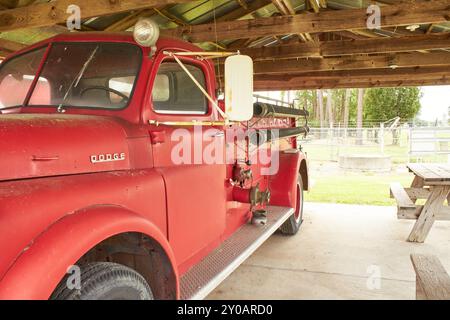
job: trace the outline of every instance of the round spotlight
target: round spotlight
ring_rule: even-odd
[[[155,46],[159,38],[160,34],[160,30],[158,24],[150,18],[143,18],[136,23],[133,34],[136,42],[140,45],[146,47],[151,47]]]

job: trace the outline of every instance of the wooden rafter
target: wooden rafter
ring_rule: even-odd
[[[291,0],[272,0],[272,2],[280,13],[283,15],[294,15],[297,13],[292,5]],[[299,33],[298,36],[305,42],[311,41],[313,40],[310,34],[308,33]]]
[[[385,38],[369,39],[349,41],[328,41],[317,43],[300,43],[289,45],[276,46],[257,48],[241,48],[241,53],[251,56],[255,60],[290,58],[299,58],[331,56],[385,53],[406,52],[410,51],[444,49],[450,48],[450,33],[443,33],[441,34],[435,34],[394,38]]]
[[[131,27],[132,26],[137,22],[139,18],[144,16],[154,14],[154,13],[153,9],[142,9],[133,12],[118,21],[107,27],[104,31],[111,32],[124,31]]]
[[[392,69],[373,69],[351,70],[324,71],[312,72],[301,72],[294,74],[290,73],[282,74],[259,74],[255,75],[255,81],[278,82],[309,81],[332,81],[343,80],[356,82],[369,81],[398,81],[410,79],[430,80],[437,79],[445,79],[450,82],[450,65],[448,66],[419,67]]]
[[[237,20],[249,15],[251,15],[255,12],[267,6],[272,3],[271,0],[255,0],[247,4],[247,8],[242,7],[242,6],[226,14],[216,18],[216,22],[220,22]],[[251,38],[244,38],[246,39],[241,39],[234,41],[237,43],[233,43],[228,47],[231,49],[234,47],[240,47],[244,43],[246,43],[245,47],[251,42]]]
[[[219,17],[217,17],[216,21],[219,22],[230,21],[237,20],[247,15],[254,13],[254,12],[271,4],[271,0],[255,0],[247,4],[247,8],[241,6],[238,8],[230,12]]]
[[[187,28],[180,27],[175,29],[166,31],[165,34],[169,36],[176,37],[186,36],[193,42],[199,42],[206,41],[217,38],[219,40],[244,38],[249,35],[253,37],[257,37],[292,34],[293,33],[304,33],[327,32],[356,29],[366,29],[367,25],[367,16],[366,9],[351,9],[347,10],[325,11],[315,14],[306,14],[290,16],[283,16],[226,22],[218,22],[216,29],[210,24],[206,24],[194,26]],[[415,24],[425,24],[446,22],[450,16],[450,9],[448,4],[448,0],[429,0],[431,1],[416,4],[412,3],[407,8],[403,4],[384,6],[382,12],[381,27]]]
[[[270,61],[263,61],[255,62],[254,66],[255,74],[272,74],[306,72],[333,70],[347,70],[364,69],[387,68],[399,68],[423,66],[446,66],[450,65],[450,52],[434,52],[432,53],[404,53],[368,56],[357,56],[341,57],[325,58],[297,59]]]
[[[52,25],[65,22],[68,18],[67,9],[69,5],[74,4],[79,6],[81,10],[81,14],[82,18],[89,18],[141,9],[156,7],[173,3],[180,3],[189,2],[189,0],[123,0],[119,1],[103,0],[59,0],[54,2],[34,4],[29,6],[19,8],[4,10],[0,12],[0,32],[15,30],[25,28],[40,27]]]
[[[450,81],[448,78],[437,78],[435,79],[410,79],[388,80],[370,80],[366,79],[357,81],[343,79],[325,80],[319,80],[295,79],[288,81],[278,81],[266,80],[260,81],[255,78],[254,87],[255,91],[305,90],[314,89],[328,89],[351,88],[362,88],[385,87],[395,87],[418,86],[425,86],[448,85]]]
[[[425,79],[450,78],[450,64],[449,66],[404,68],[394,69],[374,69],[352,70],[325,71],[315,72],[306,72],[294,74],[278,74],[272,75],[266,74],[256,75],[254,80],[261,81],[268,80],[277,81],[290,81],[294,79],[307,79],[312,81],[319,80],[336,80],[345,79],[354,81],[373,80],[371,81],[386,80],[392,81],[397,80],[403,80],[409,77],[416,79],[416,78]]]
[[[314,12],[318,13],[320,10],[320,3],[316,0],[307,0],[307,3],[308,1],[310,7],[314,10]]]

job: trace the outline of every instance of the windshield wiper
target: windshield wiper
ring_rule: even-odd
[[[65,113],[64,105],[67,99],[73,88],[76,88],[81,80],[87,68],[95,56],[99,48],[99,46],[97,46],[93,51],[89,57],[84,64],[82,68],[75,79],[73,80],[65,94],[62,101],[59,105],[57,109],[57,112],[61,113]]]

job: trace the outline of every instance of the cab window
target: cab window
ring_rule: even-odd
[[[29,91],[44,55],[46,48],[41,48],[16,57],[3,64],[0,71],[0,109],[13,107],[22,106]],[[42,79],[45,88],[40,91],[40,99],[45,99],[49,94],[49,87],[46,79]]]
[[[181,67],[177,62],[163,62],[160,67],[154,83],[152,92],[153,108],[157,113],[166,114],[184,114],[203,115],[208,113],[208,105],[206,97],[189,76]],[[193,65],[185,64],[186,67],[202,87],[206,90],[206,80],[202,69]]]

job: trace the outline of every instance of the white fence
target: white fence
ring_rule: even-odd
[[[450,154],[450,127],[440,128],[411,128],[407,126],[403,126],[398,128],[392,129],[380,127],[378,128],[365,128],[361,129],[351,128],[312,128],[310,133],[307,138],[300,141],[309,158],[313,161],[339,161],[340,155],[359,154],[389,155],[392,159],[393,163],[400,164],[405,164],[409,162],[447,162]]]
[[[450,127],[435,127],[433,128],[411,128],[409,138],[410,144],[409,151],[409,155],[412,160],[416,159],[418,162],[433,155],[441,161],[446,160],[448,163],[450,152]]]

